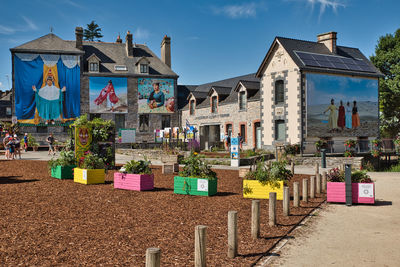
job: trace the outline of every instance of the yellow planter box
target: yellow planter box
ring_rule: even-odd
[[[276,192],[277,194],[277,200],[283,200],[283,188],[284,186],[283,181],[277,182],[279,183],[279,187],[272,188],[270,185],[262,185],[259,181],[255,180],[243,180],[243,197],[246,198],[265,199],[269,199],[269,193],[272,192]]]
[[[86,169],[74,168],[74,182],[84,184],[96,184],[105,183],[105,170],[103,169]]]

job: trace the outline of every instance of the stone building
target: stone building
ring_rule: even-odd
[[[190,92],[187,98],[187,103],[182,110],[182,126],[187,122],[198,129],[201,149],[206,149],[219,144],[228,135],[236,137],[239,132],[244,139],[243,149],[261,148],[260,106],[260,86],[259,79],[255,77],[255,73],[196,86],[192,86],[188,87]]]
[[[379,125],[378,112],[378,78],[383,76],[362,53],[359,49],[337,45],[337,32],[330,32],[318,35],[316,42],[279,37],[275,38],[255,76],[260,79],[262,144],[264,148],[270,149],[277,145],[288,144],[301,144],[306,148],[313,148],[316,140],[323,139],[332,143],[354,137],[365,140],[377,138]],[[335,106],[339,106],[339,101],[350,102],[353,107],[353,100],[363,100],[358,108],[361,119],[361,125],[356,125],[350,128],[339,125],[328,126],[334,121],[339,111],[330,112],[334,115],[328,117],[325,112],[332,98]],[[311,106],[312,101],[321,96],[314,94],[313,89],[325,92],[314,83],[316,75],[320,80],[333,81],[323,83],[329,87],[337,86],[337,92],[332,92],[332,97],[326,92],[325,100],[317,105]],[[360,83],[367,84],[372,83],[374,87],[371,94],[371,101],[367,101],[363,97],[363,90],[358,91],[351,95],[352,88],[348,87],[340,82],[353,84]],[[372,109],[368,110],[367,104]],[[315,111],[318,107],[321,111]]]
[[[154,142],[154,130],[179,125],[179,118],[177,110],[177,96],[177,82],[178,76],[171,68],[171,39],[166,35],[161,41],[161,59],[147,46],[143,44],[135,44],[133,35],[128,31],[125,38],[125,42],[118,36],[115,42],[92,42],[83,40],[83,31],[82,27],[76,27],[75,32],[76,39],[71,41],[62,39],[52,33],[46,35],[34,40],[11,49],[13,69],[12,81],[14,89],[15,77],[15,57],[22,58],[28,54],[78,56],[80,69],[80,114],[88,114],[91,118],[98,117],[115,121],[117,129],[122,128],[136,128],[136,142]],[[104,77],[105,79],[126,78],[127,92],[125,96],[127,103],[127,112],[100,112],[92,113],[90,107],[90,82],[93,77]],[[169,112],[139,112],[139,98],[144,99],[143,95],[139,95],[139,81],[151,81],[162,81],[167,80],[172,89],[169,93],[173,96],[168,108]],[[41,123],[32,125],[22,124],[22,131],[34,134],[41,140],[50,132],[54,132],[59,140],[67,137],[67,129],[66,124]],[[12,112],[15,114],[15,104]]]
[[[12,91],[10,90],[6,91],[0,91],[0,121],[5,122],[11,122],[12,118]]]

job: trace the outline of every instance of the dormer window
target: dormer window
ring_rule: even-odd
[[[246,101],[247,103],[246,99],[247,101],[246,96],[246,92],[244,91],[240,91],[239,94],[239,110],[246,110]]]
[[[217,113],[217,108],[218,100],[217,96],[213,96],[211,99],[211,113]]]
[[[137,66],[137,71],[141,74],[149,74],[149,67],[150,61],[144,56],[140,58],[135,65]]]
[[[87,58],[88,64],[88,71],[92,73],[98,73],[100,68],[100,59],[93,53],[92,55]]]
[[[147,75],[148,71],[148,64],[140,64],[140,73],[146,73]]]
[[[91,62],[89,65],[89,72],[98,72],[99,70],[99,64],[95,62]]]

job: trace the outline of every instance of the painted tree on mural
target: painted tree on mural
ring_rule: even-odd
[[[101,33],[102,29],[100,28],[98,24],[95,23],[95,21],[93,21],[89,24],[87,24],[87,28],[85,29],[84,30],[83,37],[84,35],[84,40],[91,41],[95,41],[93,40],[97,39],[97,41],[102,41],[98,38],[102,38],[103,36]]]
[[[373,63],[386,77],[380,79],[380,90],[379,94],[380,100],[381,122],[381,132],[384,137],[393,137],[400,132],[400,53],[400,28],[393,34],[388,34],[380,37],[375,49],[375,54],[370,58]]]

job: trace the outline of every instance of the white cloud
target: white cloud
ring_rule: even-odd
[[[137,39],[142,40],[148,39],[150,35],[150,32],[147,30],[139,27],[134,31],[133,35],[133,39]]]
[[[220,7],[212,7],[212,10],[214,14],[219,15],[221,14],[229,17],[234,19],[238,18],[242,18],[255,17],[257,13],[257,10],[258,6],[256,3],[252,2],[251,3],[247,3],[235,5],[228,5]]]
[[[23,19],[26,23],[28,27],[32,30],[38,30],[38,28],[34,22],[28,18],[24,16],[22,16]]]
[[[77,8],[83,8],[83,6],[71,0],[64,0],[63,2]]]
[[[314,5],[320,5],[319,18],[320,19],[325,12],[327,8],[331,8],[335,14],[336,13],[337,13],[338,8],[342,7],[345,8],[346,6],[344,3],[337,0],[307,0],[307,1],[311,6],[311,11],[312,13],[314,9]]]
[[[15,27],[3,25],[0,24],[0,34],[9,35],[13,34],[17,32],[24,32],[32,30],[37,30],[39,29],[35,23],[30,19],[24,16],[21,16],[25,23],[25,25],[13,26]]]

